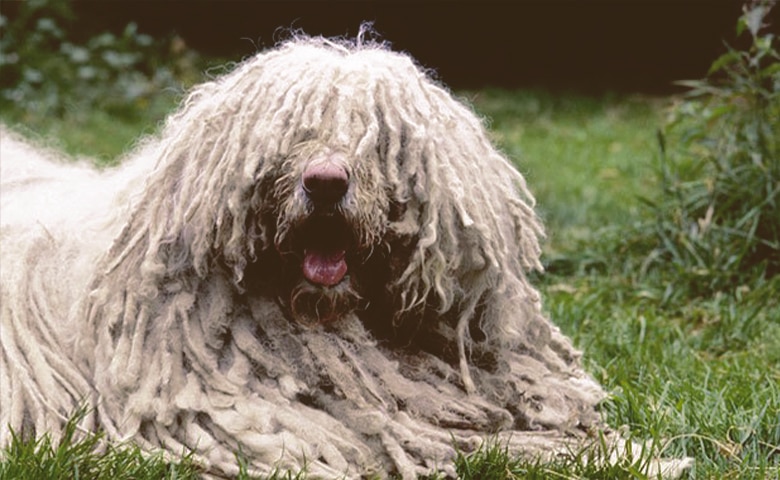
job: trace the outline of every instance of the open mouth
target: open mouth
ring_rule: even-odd
[[[300,233],[299,239],[303,251],[302,272],[304,277],[313,284],[324,286],[333,286],[342,282],[348,273],[347,252],[351,243],[351,236],[345,221],[338,215],[316,215],[307,220]]]

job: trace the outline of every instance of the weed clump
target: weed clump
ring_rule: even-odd
[[[767,32],[767,18],[772,5],[768,2],[758,2],[747,7],[738,22],[737,31],[739,36],[750,35],[750,47],[746,50],[730,49],[713,63],[706,79],[699,81],[680,82],[691,88],[687,96],[672,108],[669,120],[658,136],[661,153],[662,194],[658,200],[649,202],[656,221],[644,232],[656,238],[655,246],[644,264],[646,269],[671,267],[670,275],[676,291],[687,292],[689,296],[707,296],[780,275],[780,61],[775,35]]]
[[[42,117],[65,118],[71,110],[86,111],[98,109],[123,118],[142,118],[163,91],[182,91],[180,81],[183,77],[192,76],[197,58],[178,36],[159,41],[139,31],[136,24],[130,23],[120,32],[102,31],[87,38],[74,27],[75,16],[68,0],[32,0],[18,4],[14,16],[0,15],[0,26],[4,30],[0,41],[0,106],[4,110],[21,110],[21,114],[11,119],[24,123]]]

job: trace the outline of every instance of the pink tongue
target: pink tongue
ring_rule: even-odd
[[[340,250],[333,252],[318,252],[306,251],[303,263],[303,274],[310,282],[321,285],[328,286],[332,286],[338,284],[343,278],[347,271],[347,264],[345,260],[345,250]]]

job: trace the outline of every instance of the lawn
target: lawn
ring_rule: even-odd
[[[642,255],[630,242],[631,232],[650,217],[640,198],[658,196],[658,152],[656,132],[672,99],[614,95],[595,97],[537,91],[485,90],[461,93],[488,122],[496,142],[528,178],[549,231],[544,253],[548,272],[537,277],[550,317],[582,348],[586,367],[611,394],[603,409],[610,426],[625,426],[634,439],[656,441],[668,456],[690,456],[696,460],[688,478],[780,478],[780,304],[777,281],[765,281],[682,302],[666,302],[663,288],[633,272],[621,256]],[[20,442],[0,465],[0,478],[48,478],[73,477],[73,468],[94,473],[88,478],[191,478],[195,473],[186,460],[180,465],[167,463],[161,458],[144,459],[132,447],[95,454],[81,444],[49,445],[41,438],[38,444]],[[153,130],[165,111],[159,106],[146,118],[124,120],[99,113],[74,115],[61,119],[28,119],[26,127],[73,154],[95,156],[106,162],[129,147],[137,135]],[[499,449],[462,459],[461,478],[644,478],[634,465],[597,468],[578,460],[544,465],[504,457]],[[117,477],[115,472],[134,464],[131,477]],[[14,122],[14,113],[3,112],[3,121]],[[173,106],[176,97],[162,100]]]
[[[540,211],[545,215],[550,232],[547,247],[548,274],[540,279],[550,317],[584,350],[587,368],[613,394],[604,407],[611,425],[626,425],[637,438],[669,439],[667,454],[693,456],[697,462],[689,474],[691,478],[780,478],[780,307],[778,281],[758,281],[705,297],[666,303],[664,285],[629,270],[635,264],[620,257],[643,255],[631,242],[632,234],[653,218],[639,198],[659,196],[659,150],[655,136],[673,99],[604,97],[597,99],[567,95],[555,96],[543,93],[483,92],[473,97],[478,109],[494,119],[492,124],[499,143],[516,159],[537,193]]]

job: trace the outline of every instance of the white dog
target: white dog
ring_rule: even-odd
[[[251,58],[227,75],[194,88],[157,136],[144,142],[118,170],[104,171],[66,161],[2,131],[2,335],[0,343],[0,440],[6,442],[11,428],[33,433],[56,432],[81,403],[94,407],[82,427],[105,430],[110,439],[126,439],[179,454],[190,451],[216,474],[236,474],[235,452],[241,451],[255,471],[303,467],[323,477],[397,473],[407,479],[439,468],[452,473],[456,447],[469,451],[490,434],[506,440],[514,453],[553,453],[603,426],[595,409],[604,392],[581,368],[577,351],[542,313],[539,295],[527,280],[528,271],[540,268],[538,238],[543,233],[523,178],[491,143],[481,120],[405,56],[374,43],[298,38]]]

